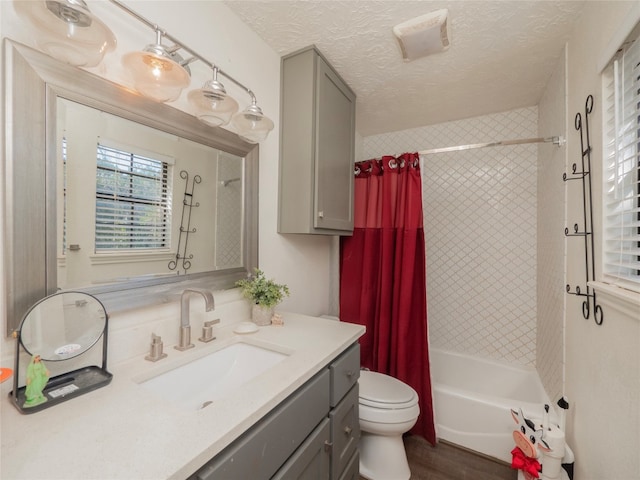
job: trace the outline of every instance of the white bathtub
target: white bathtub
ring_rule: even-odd
[[[515,446],[512,436],[515,425],[509,410],[522,408],[526,418],[542,418],[545,403],[550,403],[535,369],[530,367],[516,366],[507,363],[431,348],[430,352],[434,410],[438,438],[509,463],[511,462],[511,451]],[[552,421],[555,416],[552,411]]]

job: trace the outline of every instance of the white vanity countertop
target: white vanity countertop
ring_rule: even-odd
[[[1,402],[1,451],[0,476],[3,480],[26,479],[93,479],[97,480],[134,479],[182,479],[190,475],[313,376],[364,333],[362,326],[291,313],[283,313],[284,325],[260,327],[258,332],[241,335],[232,332],[237,323],[213,328],[217,339],[207,345],[192,339],[197,346],[182,353],[164,345],[168,357],[156,363],[145,361],[143,357],[108,367],[114,378],[109,385],[50,408],[28,415],[20,414],[7,396],[12,387],[3,383]],[[139,386],[136,382],[180,365],[191,359],[222,348],[238,341],[243,341],[288,353],[289,357],[203,410],[191,411],[171,403]]]

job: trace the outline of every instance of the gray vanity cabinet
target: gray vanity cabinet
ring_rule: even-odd
[[[312,46],[283,57],[281,65],[281,150],[279,179],[279,204],[278,233],[349,235],[353,232],[353,175],[355,148],[355,95],[316,48]]]
[[[360,436],[358,410],[358,380],[360,357],[359,344],[354,344],[236,440],[197,471],[190,479],[197,480],[308,480],[359,480],[359,461],[357,445]]]

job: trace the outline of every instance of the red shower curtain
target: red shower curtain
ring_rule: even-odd
[[[386,156],[379,160],[370,160],[356,163],[354,223],[353,237],[341,237],[340,288],[340,314],[341,320],[366,326],[367,331],[360,341],[362,366],[397,378],[414,388],[420,397],[420,417],[411,432],[423,436],[432,444],[436,442],[433,414],[427,335],[425,256],[419,157],[417,153],[406,153],[398,157]]]

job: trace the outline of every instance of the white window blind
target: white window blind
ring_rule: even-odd
[[[169,179],[171,166],[166,162],[108,146],[98,144],[97,151],[95,252],[131,250],[167,250],[170,246],[170,220],[171,196]]]
[[[606,281],[635,290],[640,291],[640,94],[640,40],[627,43],[607,69],[604,77],[605,117],[604,194],[604,247],[603,270]]]

